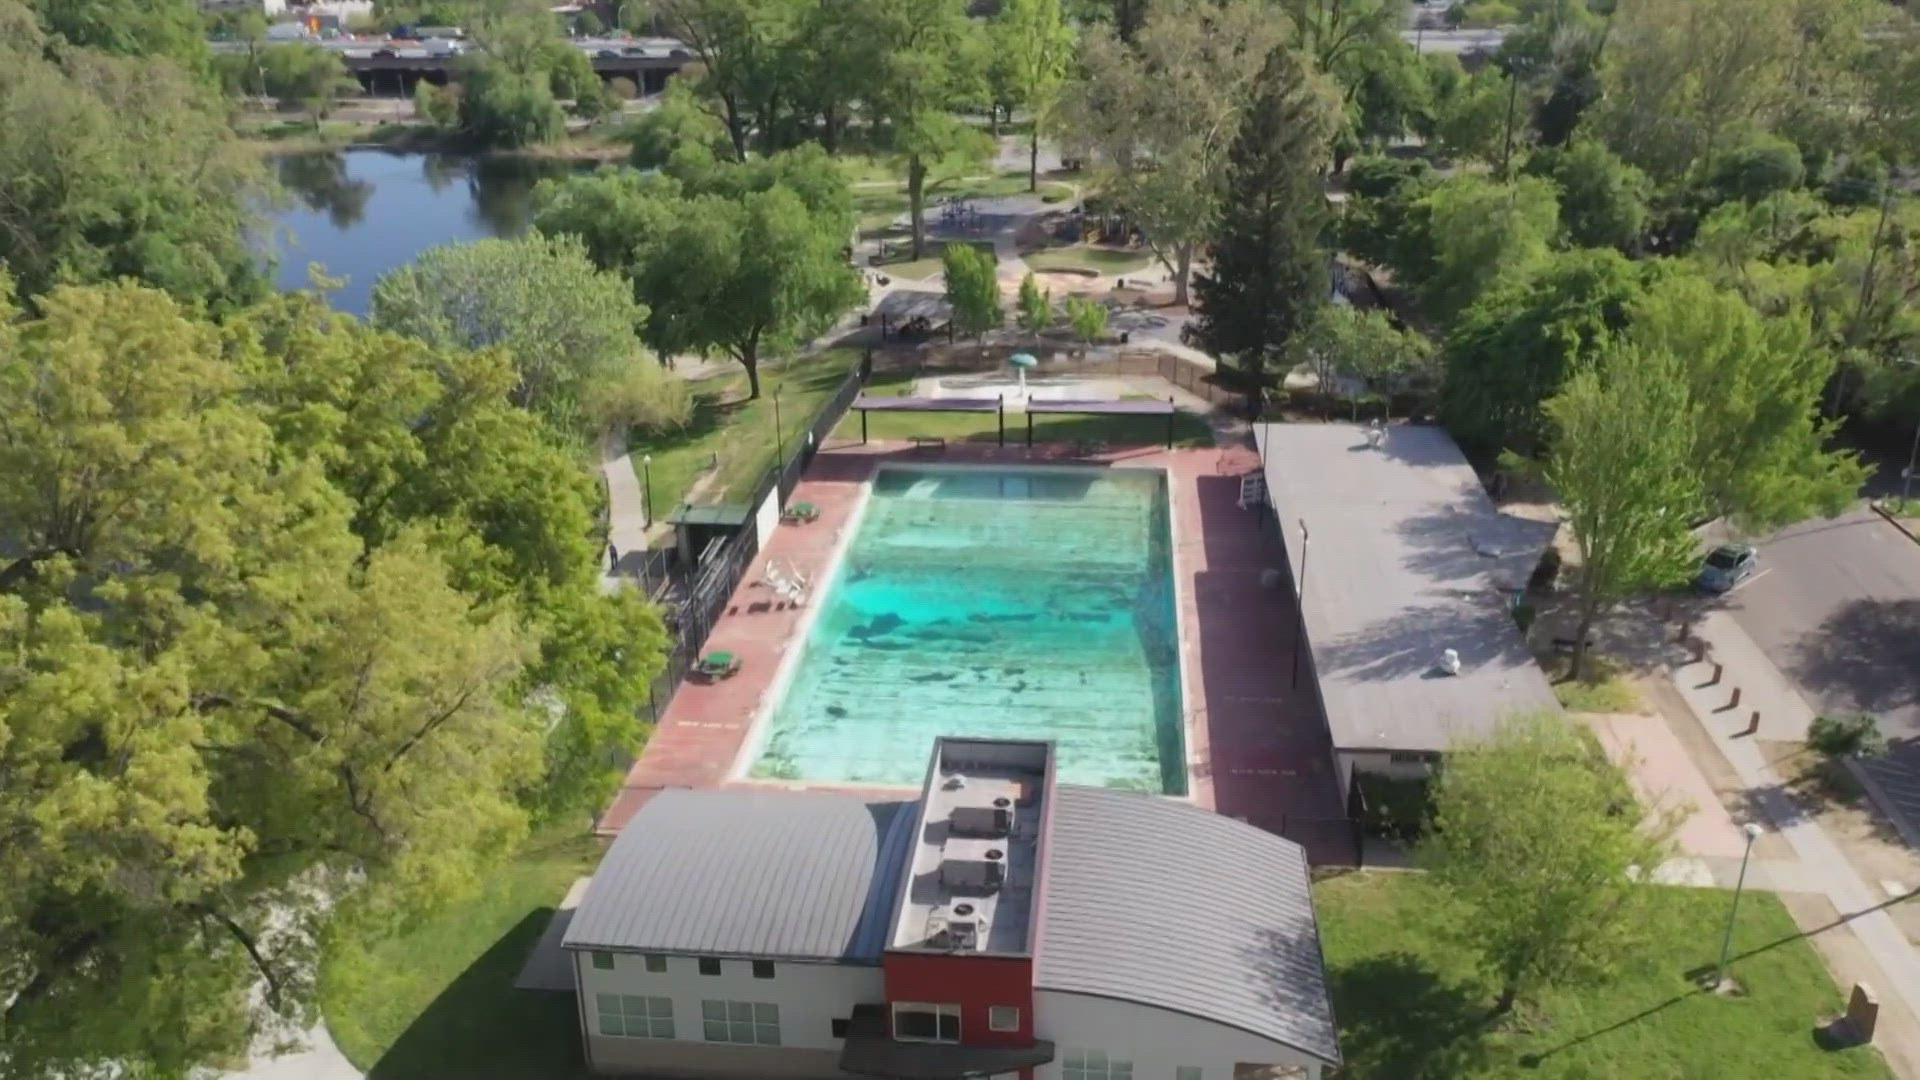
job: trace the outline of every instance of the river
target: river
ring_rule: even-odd
[[[578,167],[570,163],[469,155],[349,149],[281,155],[270,161],[286,196],[266,211],[273,238],[267,249],[277,261],[276,282],[283,291],[307,287],[309,263],[320,263],[330,277],[347,279],[331,296],[334,307],[363,317],[368,311],[372,288],[380,276],[413,260],[421,252],[434,246],[523,233],[530,225],[532,188],[542,178],[563,175]]]

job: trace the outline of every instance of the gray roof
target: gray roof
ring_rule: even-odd
[[[1439,427],[1390,424],[1382,448],[1367,447],[1364,427],[1350,424],[1268,424],[1257,427],[1271,501],[1279,520],[1294,581],[1305,579],[1302,603],[1313,662],[1334,744],[1341,749],[1444,750],[1457,738],[1486,732],[1505,714],[1558,709],[1554,695],[1508,612],[1513,594],[1523,586],[1558,526],[1498,512],[1452,439]],[[1448,647],[1463,661],[1460,675],[1443,675],[1436,666]]]
[[[911,832],[912,814],[900,814],[903,802],[868,802],[827,794],[669,789],[653,796],[624,828],[599,865],[567,931],[564,947],[877,964],[885,941],[891,906]]]
[[[1339,1049],[1328,995],[1305,855],[1300,845],[1244,823],[1169,799],[1114,790],[1061,785],[1056,791],[1035,981],[1039,988],[1139,1002],[1238,1028],[1337,1065]]]

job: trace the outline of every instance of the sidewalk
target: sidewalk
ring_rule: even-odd
[[[608,498],[608,542],[617,552],[621,564],[635,565],[644,558],[648,547],[645,498],[628,452],[625,429],[614,429],[603,435],[601,443],[602,472]],[[611,592],[620,586],[622,579],[608,563],[603,563],[602,592]]]
[[[1795,805],[1778,776],[1771,771],[1754,737],[1744,734],[1753,710],[1761,711],[1760,736],[1781,739],[1803,739],[1812,711],[1731,617],[1719,611],[1700,621],[1694,635],[1709,647],[1706,661],[1682,663],[1670,669],[1674,685],[1747,790],[1754,806],[1788,843],[1802,866],[1793,876],[1801,883],[1815,883],[1865,950],[1878,974],[1866,978],[1885,1006],[1900,1006],[1883,1017],[1881,1044],[1896,1041],[1910,1046],[1919,1035],[1913,1018],[1920,1015],[1920,956],[1886,909],[1897,900],[1863,882],[1836,843]],[[1739,708],[1726,708],[1734,686],[1742,689]],[[1715,660],[1725,666],[1719,683],[1709,683]]]

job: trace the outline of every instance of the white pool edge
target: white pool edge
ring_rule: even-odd
[[[749,776],[750,769],[764,748],[773,716],[789,689],[818,618],[838,580],[871,501],[875,483],[883,471],[910,472],[949,471],[1070,473],[1153,472],[1162,477],[1167,515],[1169,573],[1174,585],[1174,628],[1180,651],[1175,673],[1180,701],[1180,765],[1187,779],[1185,794],[1153,793],[1162,798],[1196,804],[1198,768],[1193,751],[1193,730],[1200,718],[1190,693],[1189,669],[1196,637],[1189,635],[1184,614],[1192,589],[1183,578],[1180,554],[1181,539],[1174,472],[1169,465],[1100,465],[1033,463],[929,462],[923,463],[880,462],[860,487],[853,509],[839,533],[820,582],[810,589],[807,605],[783,646],[774,677],[756,704],[746,734],[725,775],[726,781],[792,790],[816,788],[863,789],[878,793],[918,790],[916,785],[875,785],[813,779],[784,780]]]

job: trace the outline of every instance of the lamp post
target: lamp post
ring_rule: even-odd
[[[774,423],[776,429],[777,461],[784,463],[784,442],[781,421],[779,392],[776,388],[772,398]]]
[[[1725,982],[1732,934],[1753,844],[1762,831],[1757,824],[1750,822],[1743,825],[1742,830],[1746,838],[1746,844],[1724,934],[1722,947],[1716,970],[1714,988],[1718,990]]]
[[[1296,604],[1298,620],[1296,645],[1292,659],[1291,685],[1297,689],[1301,654],[1305,646],[1306,631],[1305,618],[1305,591],[1307,583],[1308,558],[1310,551],[1310,535],[1304,519],[1298,519],[1301,535],[1300,577],[1296,587]]]
[[[1915,434],[1906,467],[1902,474],[1903,481],[1901,514],[1911,513],[1911,491],[1916,465],[1920,463],[1920,418],[1916,418]],[[1920,358],[1908,357],[1895,361],[1903,367],[1920,367]]]
[[[650,467],[651,457],[649,453],[642,457],[642,467],[643,487],[644,527],[650,528],[653,522],[652,513],[652,496],[650,476]]]

